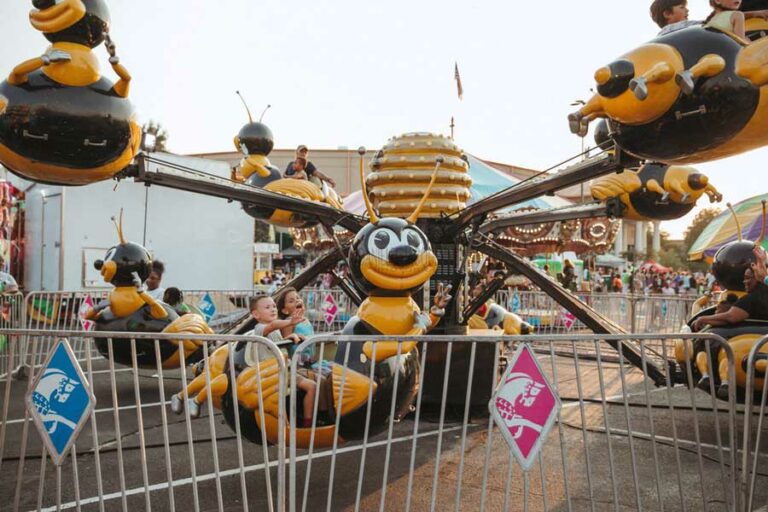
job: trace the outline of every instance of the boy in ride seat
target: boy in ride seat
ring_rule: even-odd
[[[253,297],[250,302],[251,315],[258,322],[254,329],[248,334],[265,337],[279,345],[289,341],[295,344],[298,340],[298,335],[294,333],[283,338],[280,331],[283,328],[297,325],[305,321],[302,308],[293,316],[283,319],[278,319],[278,312],[276,304],[272,297],[265,295]],[[311,427],[316,390],[315,382],[297,373],[296,379],[298,389],[305,392],[303,403],[303,421],[300,427],[307,428]],[[250,344],[251,352],[246,359],[250,365],[272,358],[274,354],[261,344]]]

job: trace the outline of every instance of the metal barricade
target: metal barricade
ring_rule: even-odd
[[[605,344],[606,339],[634,345],[645,358],[650,347],[672,357],[675,339],[702,339],[710,368],[714,368],[711,352],[717,348],[724,356],[733,378],[733,352],[722,338],[712,335],[681,335],[474,337],[381,337],[315,336],[298,347],[290,365],[290,420],[289,510],[473,510],[741,510],[737,490],[737,431],[743,421],[743,411],[737,409],[734,387],[730,389],[728,402],[716,399],[714,385],[708,395],[692,386],[676,385],[668,373],[665,385],[655,388],[639,369],[629,365],[621,349],[617,352]],[[500,354],[493,368],[476,369],[499,376],[507,358],[522,342],[529,345],[564,405],[530,472],[522,473],[494,422],[471,401],[475,355],[484,346],[493,345]],[[381,385],[364,387],[370,405],[353,421],[366,426],[360,435],[317,442],[326,428],[342,433],[354,410],[344,411],[366,378]],[[336,395],[322,411],[318,395],[308,405],[300,395],[300,379],[313,379],[316,391],[328,385],[322,379],[331,378]],[[467,358],[468,369],[462,390],[463,407],[450,406],[451,373],[460,354]],[[428,407],[422,394],[426,380],[442,380],[442,401]],[[307,348],[318,358],[338,344],[334,363],[315,363],[310,369],[300,369]],[[405,357],[418,357],[421,369],[414,384],[400,368]],[[444,347],[448,353],[440,375],[430,374],[425,363]],[[416,392],[411,410],[397,411],[395,399],[412,387]],[[297,421],[300,409],[312,406],[313,425],[308,434]],[[376,360],[377,349],[387,356],[361,373],[357,361]],[[576,350],[576,344],[591,345],[591,358]],[[413,354],[408,342],[420,343]],[[692,381],[691,365],[684,369]],[[384,384],[384,375],[395,380]]]
[[[611,293],[582,293],[578,292],[574,294],[583,302],[598,312],[608,317],[629,332],[636,333],[673,333],[679,331],[690,315],[695,297],[685,296],[639,295]],[[495,301],[503,307],[519,316],[542,332],[556,334],[589,332],[585,326],[547,295],[539,291],[500,290],[495,297]]]
[[[737,358],[736,364],[742,368],[746,374],[745,409],[755,413],[747,415],[743,433],[741,472],[742,477],[740,489],[742,494],[745,511],[759,510],[763,511],[768,510],[768,495],[765,491],[765,476],[768,469],[763,434],[766,427],[764,419],[768,410],[768,388],[765,377],[766,370],[768,335],[753,345],[748,355],[741,360]]]
[[[27,382],[8,376],[0,382],[3,399],[0,434],[0,493],[3,510],[215,510],[285,510],[285,417],[287,373],[284,356],[275,344],[262,337],[108,333],[88,333],[69,331],[3,329],[0,334],[8,337],[11,354],[21,349],[20,343],[30,342],[29,355],[44,360],[43,350],[52,340],[81,338],[83,345],[99,343],[107,358],[86,348],[82,365],[89,385],[98,402],[62,466],[54,468],[24,406],[24,396],[30,389],[39,370],[33,364]],[[275,370],[263,381],[259,372],[249,381],[237,372],[232,347],[244,345]],[[160,362],[168,344],[200,342],[203,371],[193,379],[182,349],[177,363]],[[242,438],[247,422],[265,426],[265,411],[270,411],[270,397],[274,398],[276,443],[271,446],[262,435],[261,447]],[[226,408],[225,398],[231,404],[249,404],[256,412],[239,407],[228,416],[229,428],[214,417]],[[154,364],[140,366],[140,358],[152,353],[154,348]],[[115,356],[129,354],[130,365],[121,366]],[[180,416],[170,414],[173,403],[184,405],[176,408]],[[200,411],[190,404],[193,397]],[[216,353],[212,343],[220,343]]]
[[[308,319],[312,325],[315,333],[326,333],[340,331],[357,311],[357,307],[340,288],[325,289],[319,288],[305,288],[299,292],[305,304]],[[329,316],[325,314],[332,305],[336,307],[336,311],[335,315]]]
[[[24,327],[25,309],[25,304],[23,295],[20,292],[0,294],[0,330],[7,329],[18,329]],[[21,355],[17,353],[12,358],[7,336],[0,335],[0,380],[21,365]]]

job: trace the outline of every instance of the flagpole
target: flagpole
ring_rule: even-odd
[[[454,140],[454,129],[455,127],[454,118],[452,115],[451,120],[450,127],[450,131],[451,135],[450,136],[451,140]]]

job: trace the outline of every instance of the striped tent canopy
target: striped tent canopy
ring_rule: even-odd
[[[704,260],[711,262],[714,255],[723,245],[738,239],[738,230],[736,221],[729,210],[726,210],[710,222],[690,248],[688,254],[689,260],[694,261]],[[743,240],[759,240],[762,227],[762,201],[768,201],[768,194],[762,194],[737,203],[733,207],[740,226]],[[764,239],[763,246],[768,248],[768,243]]]

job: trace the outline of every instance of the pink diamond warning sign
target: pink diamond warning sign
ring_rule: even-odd
[[[532,466],[561,408],[561,401],[547,379],[531,348],[522,343],[513,356],[489,404],[491,415],[521,466],[526,472]]]

